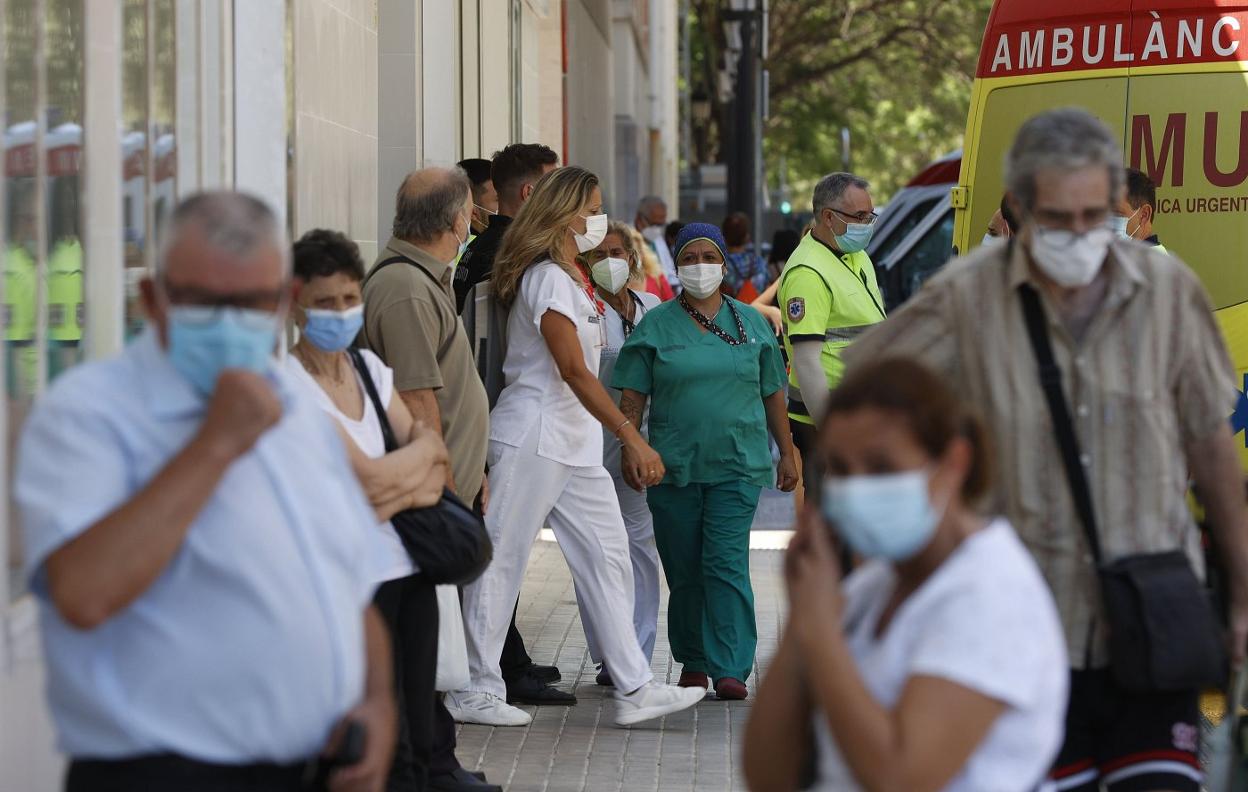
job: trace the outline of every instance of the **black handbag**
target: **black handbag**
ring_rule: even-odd
[[[1055,362],[1039,295],[1026,283],[1018,289],[1027,328],[1057,438],[1068,483],[1096,567],[1108,626],[1111,672],[1118,685],[1130,691],[1185,691],[1223,685],[1227,674],[1227,657],[1210,599],[1182,550],[1132,555],[1106,563],[1100,544],[1090,490],[1080,459],[1079,445],[1063,391],[1061,370]]]
[[[482,574],[492,560],[492,545],[482,519],[450,491],[445,489],[439,504],[424,508],[403,510],[392,517],[391,522],[405,549],[418,569],[418,576],[427,583],[463,586],[472,583]],[[349,353],[374,407],[382,431],[387,454],[399,448],[388,418],[362,356],[356,349],[349,349]]]

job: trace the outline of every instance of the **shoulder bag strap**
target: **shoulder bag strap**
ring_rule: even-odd
[[[1062,374],[1054,358],[1044,313],[1039,296],[1032,286],[1024,283],[1018,290],[1030,341],[1038,366],[1039,379],[1044,392],[1055,430],[1064,468],[1075,506],[1093,557],[1099,568],[1103,560],[1090,490],[1080,456],[1080,451],[1072,420],[1062,387]]]
[[[381,401],[369,371],[361,353],[355,349],[348,349],[349,354],[363,384],[367,394],[374,407],[382,433],[387,454],[399,448],[385,408]]]
[[[377,272],[390,265],[399,262],[405,262],[420,271],[440,288],[444,288],[442,284],[430,273],[414,261],[407,257],[402,255],[396,255],[381,261],[376,264],[367,274],[362,285],[367,283]]]

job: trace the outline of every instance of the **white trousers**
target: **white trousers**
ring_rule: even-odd
[[[618,689],[629,693],[653,679],[632,624],[634,593],[628,539],[611,476],[603,467],[571,467],[537,455],[538,432],[532,432],[521,449],[491,441],[489,451],[491,496],[485,523],[495,548],[493,561],[479,580],[464,589],[463,604],[471,679],[467,689],[505,697],[506,691],[499,664],[503,644],[534,541],[545,524],[551,526],[580,593],[579,604],[596,627],[599,646]]]
[[[657,631],[657,620],[660,601],[660,561],[655,543],[653,520],[644,491],[638,492],[627,485],[622,478],[615,478],[614,484],[628,538],[634,586],[633,624],[637,639],[648,662],[652,660]],[[580,605],[584,598],[579,584],[575,588],[578,605],[590,655],[594,663],[602,663],[603,659],[592,614]]]

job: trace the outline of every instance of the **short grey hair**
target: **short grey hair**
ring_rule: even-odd
[[[647,217],[651,209],[661,206],[667,209],[667,204],[665,200],[659,196],[655,195],[648,195],[640,199],[637,209],[637,213]]]
[[[1040,114],[1028,120],[1020,129],[1006,158],[1005,167],[1006,188],[1028,214],[1034,209],[1036,197],[1036,177],[1039,172],[1049,170],[1071,171],[1088,167],[1106,167],[1109,176],[1111,201],[1117,197],[1125,184],[1122,149],[1111,131],[1101,120],[1084,110],[1076,108],[1063,108]]]
[[[243,259],[270,244],[282,254],[284,273],[289,274],[291,266],[289,245],[286,233],[273,210],[262,199],[246,193],[226,191],[206,191],[191,195],[180,202],[173,211],[167,223],[157,258],[157,273],[166,272],[169,252],[187,230],[193,228],[199,231],[208,245],[214,249]]]
[[[839,201],[852,186],[865,190],[869,190],[870,186],[869,182],[862,178],[846,172],[834,172],[823,177],[817,184],[813,192],[812,205],[813,211],[816,215],[825,208],[830,208],[833,203]]]
[[[425,242],[432,242],[453,228],[457,216],[461,216],[471,194],[471,183],[464,171],[458,167],[448,168],[426,168],[409,174],[397,192],[393,235],[398,239]]]

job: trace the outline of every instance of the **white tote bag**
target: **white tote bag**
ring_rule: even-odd
[[[439,585],[435,587],[438,605],[439,618],[438,651],[435,687],[436,691],[445,692],[459,690],[467,687],[470,678],[463,620],[457,587],[452,585]]]

